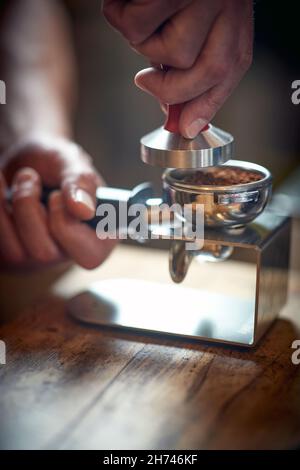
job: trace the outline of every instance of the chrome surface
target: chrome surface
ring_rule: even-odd
[[[272,178],[270,172],[262,166],[247,162],[231,160],[223,165],[232,168],[238,168],[250,172],[254,171],[260,173],[262,177],[261,180],[243,184],[238,184],[229,186],[203,185],[196,185],[187,183],[183,181],[184,178],[194,173],[194,170],[182,169],[170,169],[165,171],[163,178],[164,200],[170,205],[176,203],[182,205],[190,205],[193,211],[196,204],[204,204],[204,210],[205,226],[214,228],[237,227],[243,226],[254,220],[264,209],[271,196],[272,188]]]
[[[220,244],[226,246],[235,246],[247,248],[252,247],[259,249],[261,249],[277,231],[281,230],[282,226],[286,223],[287,217],[275,214],[273,212],[269,211],[267,206],[264,212],[242,230],[237,229],[223,230],[205,227],[205,244]],[[160,236],[172,240],[177,240],[172,227],[160,226],[162,227],[157,227],[151,228],[151,232],[155,234],[159,238]],[[195,237],[188,237],[183,234],[182,240],[187,241],[193,241]]]
[[[234,260],[236,267],[232,271],[232,259],[229,263],[231,267],[228,272],[228,279],[233,278],[229,289],[224,293],[222,278],[213,277],[213,289],[209,291],[201,289],[201,276],[199,276],[199,288],[192,288],[179,285],[153,283],[134,279],[113,279],[99,282],[93,285],[86,291],[72,298],[68,304],[68,311],[73,317],[82,322],[101,326],[123,328],[139,332],[160,333],[208,341],[219,342],[248,347],[253,347],[271,325],[286,301],[288,277],[290,236],[290,219],[266,211],[246,228],[244,232],[234,234],[211,229],[205,236],[205,247],[212,245],[221,240],[224,246],[234,247]],[[249,281],[244,287],[247,293],[242,295],[236,290],[235,276],[239,277],[239,261],[246,258],[249,271]],[[203,276],[207,275],[203,265]],[[183,257],[183,250],[178,248]],[[226,261],[222,266],[228,266]]]
[[[169,255],[169,270],[171,278],[175,283],[181,283],[186,276],[189,267],[194,257],[197,261],[220,262],[226,260],[233,254],[233,246],[205,242],[202,248],[198,250],[186,250],[186,242],[181,240],[174,240],[170,242]]]
[[[233,158],[233,136],[226,132],[209,124],[209,128],[201,133],[194,139],[187,139],[178,134],[172,133],[161,127],[146,135],[141,140],[141,159],[148,164],[165,168],[201,168],[221,164]]]
[[[179,240],[175,240],[170,244],[169,255],[169,272],[172,280],[176,283],[181,283],[184,279],[186,275],[193,256],[192,253],[186,250],[185,242]]]
[[[169,284],[158,283],[133,279],[111,279],[92,284],[88,290],[72,298],[67,305],[67,310],[72,317],[84,323],[107,327],[123,328],[142,333],[159,333],[181,337],[228,343],[250,347],[253,343],[254,315],[254,298],[239,298],[233,295],[225,295],[198,289]],[[253,268],[253,277],[256,272]]]
[[[281,226],[279,230],[275,231],[265,242],[262,249],[258,250],[257,269],[256,305],[255,341],[257,342],[266,331],[275,319],[287,300],[288,290],[288,280],[290,256],[291,223],[291,219],[285,218],[284,222]]]
[[[233,255],[234,247],[232,246],[219,244],[205,243],[202,249],[193,255],[195,259],[200,262],[206,261],[213,262],[222,262],[231,257],[232,253]]]
[[[166,171],[163,178],[164,191],[163,198],[155,198],[150,184],[144,184],[131,191],[108,190],[96,193],[101,200],[113,201],[117,207],[120,202],[129,204],[136,202],[145,204],[147,219],[152,210],[162,214],[163,224],[149,225],[149,235],[170,240],[169,269],[172,280],[178,283],[183,281],[193,260],[220,261],[230,258],[223,266],[231,265],[228,276],[239,276],[239,262],[242,261],[245,270],[245,261],[251,273],[242,296],[237,291],[234,279],[223,288],[223,276],[212,278],[212,290],[201,290],[201,276],[199,276],[199,288],[191,288],[178,285],[162,284],[134,279],[114,279],[98,282],[68,302],[68,312],[81,322],[103,326],[129,329],[138,332],[159,333],[248,347],[253,347],[271,325],[286,301],[287,295],[291,222],[285,215],[278,215],[272,204],[263,211],[271,195],[272,179],[269,171],[258,165],[245,162],[230,161],[224,164],[261,173],[262,178],[258,181],[230,186],[199,186],[187,184],[182,179],[191,169],[171,169]],[[183,238],[177,239],[174,227],[177,217],[170,223],[166,204],[190,204],[192,208],[197,203],[204,205],[205,223],[204,242],[195,236],[183,234]],[[193,250],[186,250],[186,244],[193,241]],[[203,265],[203,277],[207,273]],[[237,263],[233,271],[232,263]]]

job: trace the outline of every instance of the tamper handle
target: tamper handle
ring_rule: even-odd
[[[170,132],[175,133],[180,133],[179,126],[179,122],[181,113],[185,103],[180,103],[182,104],[167,105],[168,107],[167,119],[164,125],[164,129]],[[208,124],[199,132],[202,132],[208,129],[209,125]]]
[[[175,133],[180,133],[179,128],[179,121],[182,109],[183,109],[184,105],[184,103],[180,103],[182,104],[167,105],[168,107],[168,112],[166,121],[164,125],[164,127],[167,131]]]

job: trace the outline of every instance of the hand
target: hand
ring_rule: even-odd
[[[0,259],[2,264],[18,268],[59,262],[67,256],[83,267],[89,269],[94,268],[103,262],[115,244],[115,240],[98,240],[95,231],[82,222],[93,217],[95,213],[95,195],[96,187],[103,182],[93,166],[90,157],[77,145],[65,139],[59,138],[39,137],[18,144],[8,150],[0,160]],[[50,194],[47,210],[40,202],[42,185],[59,189]],[[7,185],[11,187],[12,199],[9,204],[6,197]]]
[[[180,131],[186,138],[194,138],[211,120],[237,85],[249,67],[252,61],[253,33],[252,0],[171,0],[155,0],[151,1],[137,0],[128,1],[122,0],[104,0],[103,12],[109,22],[122,33],[136,51],[144,56],[153,64],[163,64],[171,67],[166,71],[159,70],[156,66],[140,71],[135,78],[136,85],[156,97],[163,104],[186,103],[181,113],[179,124]]]

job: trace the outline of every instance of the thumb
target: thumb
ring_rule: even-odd
[[[91,218],[95,215],[96,207],[96,190],[99,185],[103,184],[103,182],[93,165],[91,157],[78,145],[73,142],[66,140],[57,141],[57,157],[59,161],[60,172],[59,170],[60,185],[62,192],[64,204],[69,213],[80,220],[87,220]]]

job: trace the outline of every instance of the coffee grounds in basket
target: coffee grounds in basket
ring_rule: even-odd
[[[198,170],[184,177],[182,181],[188,184],[197,185],[204,185],[227,186],[232,185],[245,184],[261,180],[264,177],[261,173],[253,171],[240,169],[241,168],[229,168],[231,167],[223,168],[216,167],[210,169],[202,170]]]

